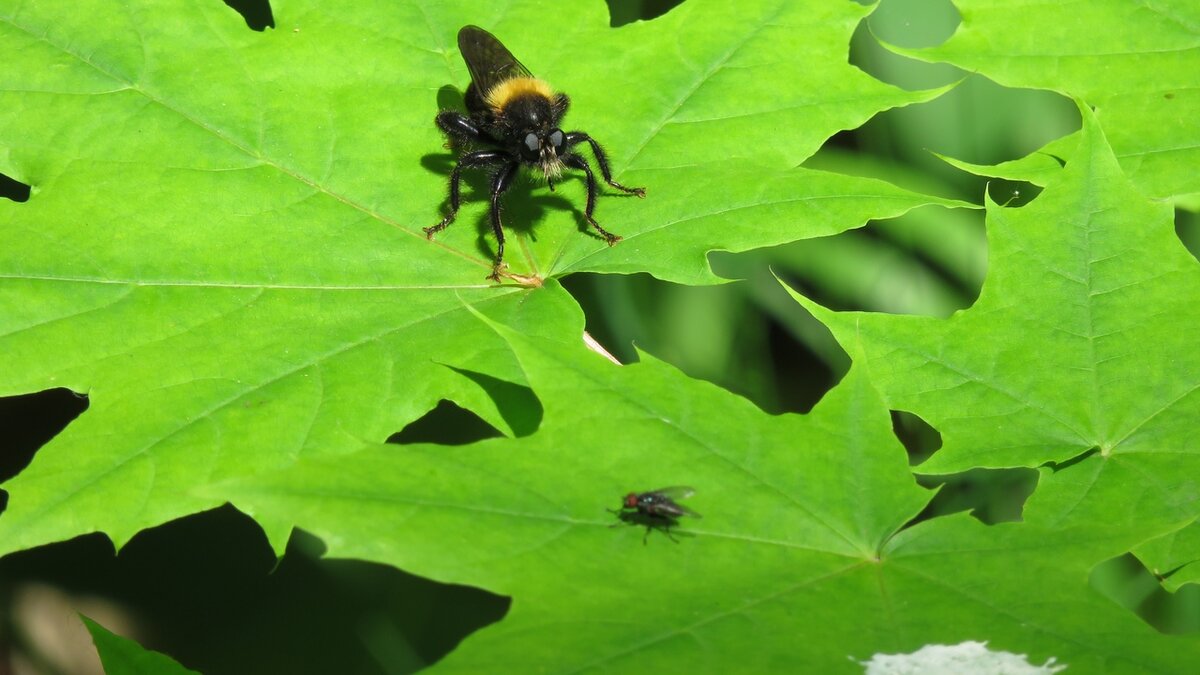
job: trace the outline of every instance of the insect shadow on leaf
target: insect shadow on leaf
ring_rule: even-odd
[[[533,241],[538,241],[532,225],[539,223],[548,211],[575,211],[570,201],[558,195],[533,194],[537,182],[526,180],[515,180],[505,199],[504,210],[509,228],[525,234]],[[421,164],[427,170],[449,179],[460,155],[469,153],[476,147],[458,136],[449,135],[441,151],[428,153],[421,158]],[[490,175],[481,171],[461,172],[461,182],[467,185],[462,201],[486,200],[490,194]],[[437,101],[438,108],[443,112],[463,113],[464,93],[452,85],[445,85],[438,90]],[[476,247],[481,256],[492,257],[492,249],[487,239],[488,233],[492,232],[488,210],[483,210],[476,223],[477,236]],[[588,225],[581,213],[575,212],[579,231],[587,233]],[[442,207],[452,206],[451,197],[447,195]]]
[[[643,544],[647,545],[649,533],[653,530],[662,531],[672,542],[679,543],[679,539],[672,533],[671,528],[679,526],[678,520],[670,517],[613,509],[608,509],[609,512],[615,514],[621,522],[615,523],[609,527],[616,527],[623,524],[628,525],[646,527],[643,536]],[[680,536],[690,537],[695,535],[684,532],[678,532]]]

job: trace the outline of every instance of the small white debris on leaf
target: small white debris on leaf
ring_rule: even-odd
[[[1025,655],[987,649],[986,642],[967,641],[956,645],[927,645],[910,654],[876,654],[870,660],[861,662],[867,675],[960,675],[968,672],[974,675],[1048,675],[1067,669],[1067,665],[1056,665],[1053,657],[1041,666],[1030,664]]]

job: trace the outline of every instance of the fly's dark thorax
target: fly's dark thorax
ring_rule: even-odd
[[[552,101],[539,93],[529,92],[514,97],[506,102],[502,109],[502,117],[508,121],[515,130],[541,131],[549,129],[554,124],[553,115]]]
[[[472,119],[498,144],[516,146],[526,133],[533,132],[540,135],[554,124],[552,101],[536,92],[521,93],[506,99],[500,109],[488,104],[488,98],[482,97],[473,84],[466,91],[465,101],[467,109]]]

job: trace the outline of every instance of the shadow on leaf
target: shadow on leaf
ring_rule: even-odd
[[[16,180],[4,174],[0,173],[0,198],[4,198],[19,203],[27,202],[31,194],[31,186]]]
[[[259,526],[250,518],[228,505],[138,533],[117,555],[104,535],[94,534],[0,558],[0,602],[10,602],[15,590],[32,583],[50,584],[79,599],[103,597],[125,615],[133,637],[149,649],[163,652],[189,668],[216,675],[274,673],[309,674],[344,672],[371,674],[413,673],[441,659],[469,634],[505,617],[511,600],[476,588],[435,582],[386,565],[356,560],[320,558],[326,547],[320,540],[301,531],[294,532],[284,557],[277,561]]]
[[[224,0],[225,4],[242,16],[249,28],[258,32],[263,32],[267,27],[275,29],[275,22],[269,0]]]
[[[645,513],[638,511],[616,510],[610,510],[617,518],[619,522],[611,526],[616,527],[622,524],[646,528],[643,537],[643,545],[647,544],[649,535],[653,531],[659,531],[675,543],[679,543],[678,537],[692,538],[696,536],[686,531],[677,530],[679,523],[677,519],[664,516]]]
[[[465,445],[492,438],[503,437],[501,432],[474,413],[457,405],[450,401],[442,399],[435,408],[388,438],[386,442],[404,445],[420,443],[428,443],[446,445]]]
[[[64,388],[57,388],[31,394],[0,398],[0,442],[6,450],[0,454],[0,483],[9,480],[29,465],[38,450],[66,427],[89,407],[88,398]],[[0,511],[4,510],[7,503],[7,493],[0,490]]]

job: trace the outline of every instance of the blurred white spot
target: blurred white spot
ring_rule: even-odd
[[[960,675],[966,673],[977,675],[1044,675],[1056,673],[1065,669],[1067,665],[1054,665],[1056,658],[1051,658],[1043,665],[1038,666],[1029,663],[1024,654],[988,650],[985,642],[966,641],[957,645],[928,645],[910,654],[876,654],[869,660],[861,663],[868,675]]]

